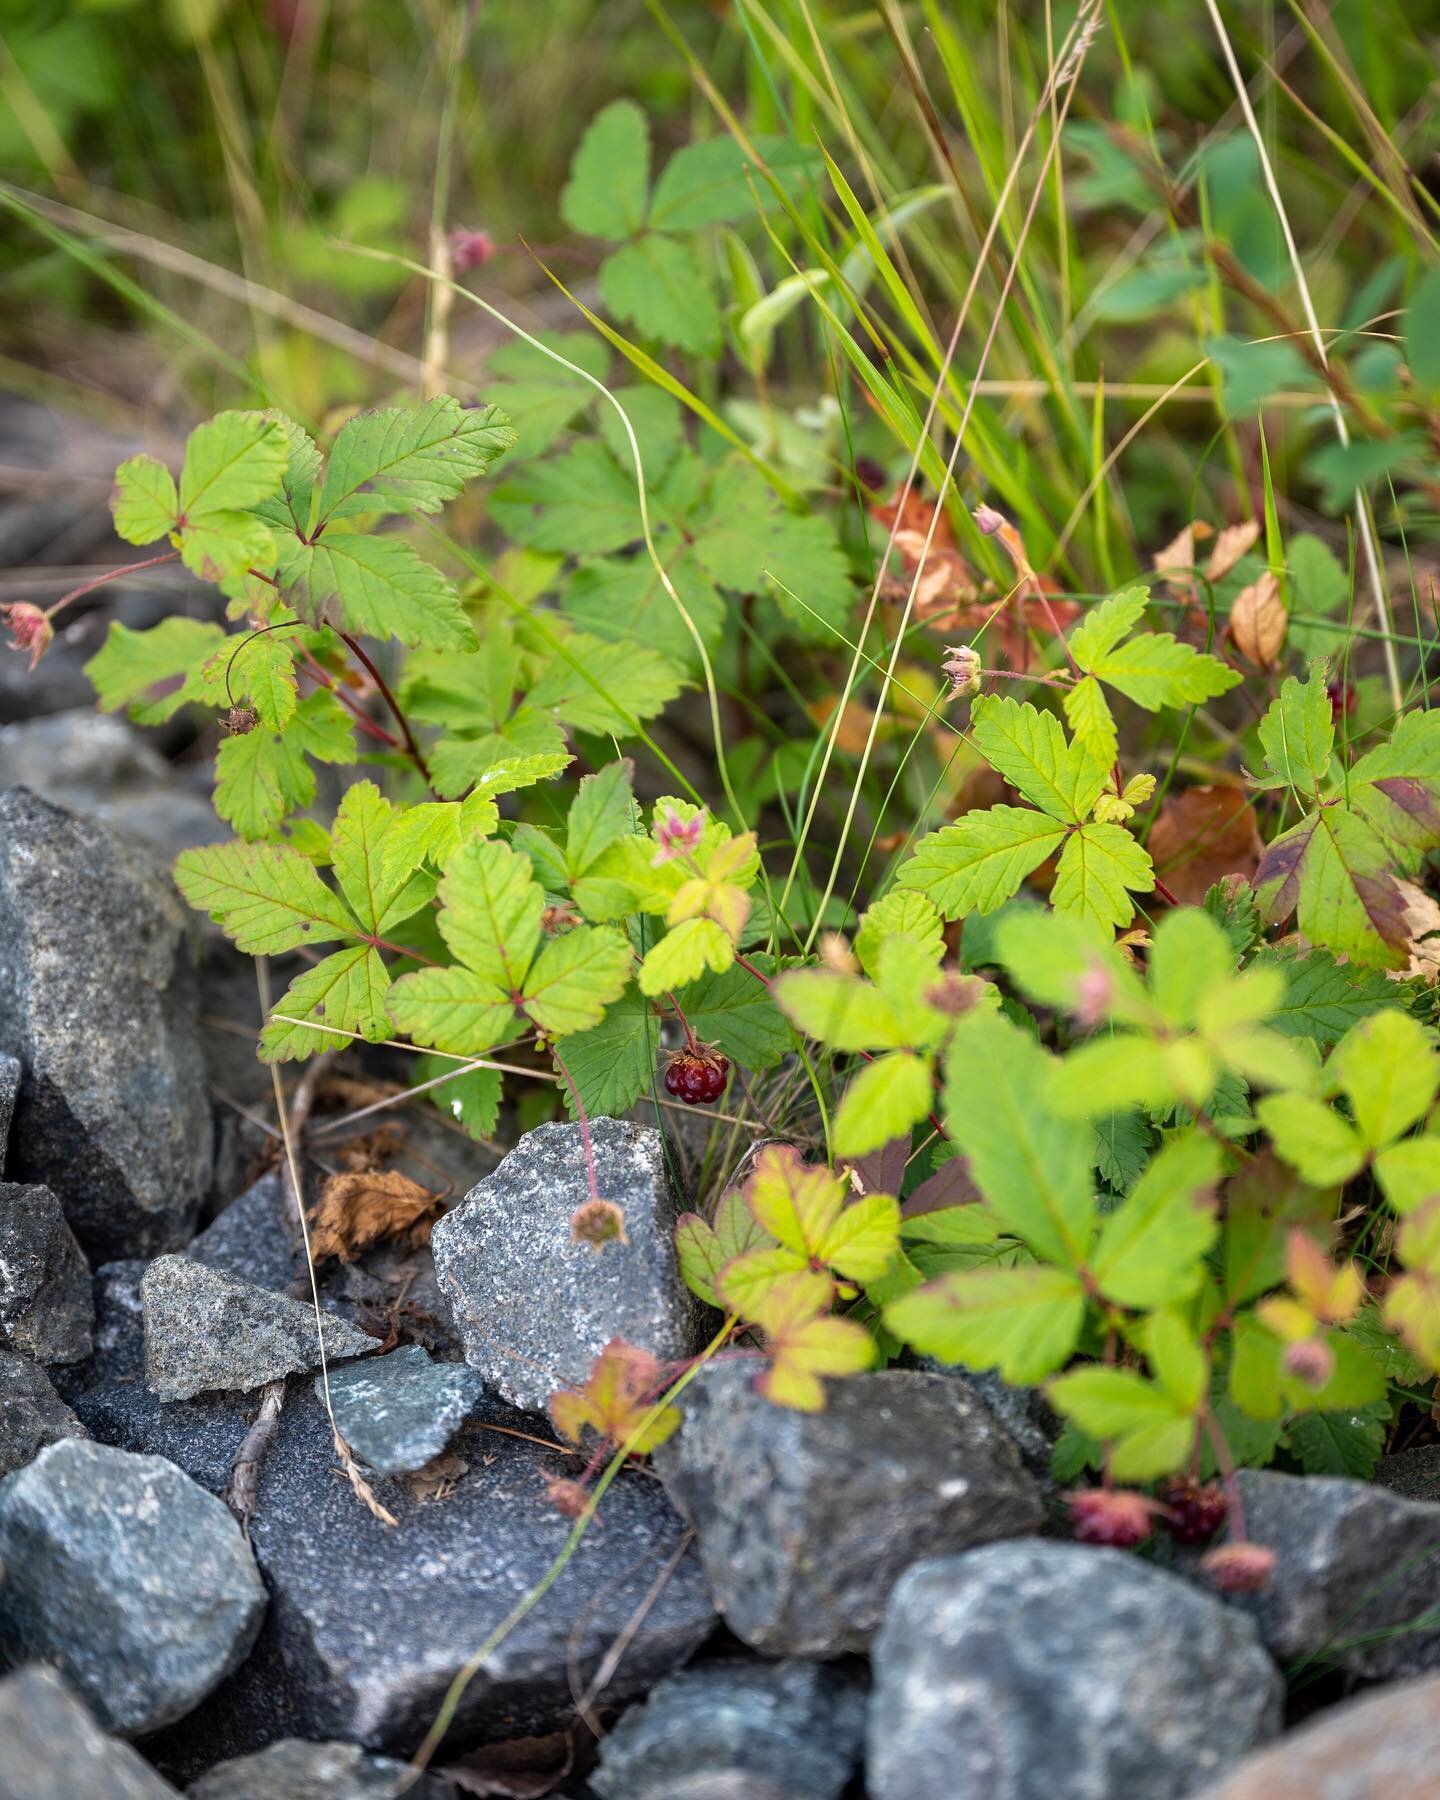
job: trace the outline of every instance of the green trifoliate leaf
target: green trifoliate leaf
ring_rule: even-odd
[[[227,707],[246,698],[258,714],[261,724],[275,731],[282,730],[295,713],[298,698],[295,665],[297,644],[282,633],[268,631],[228,637],[205,662],[200,675],[209,704]]]
[[[647,554],[640,552],[626,558],[603,558],[579,564],[560,602],[577,627],[594,637],[630,644],[642,643],[687,672],[699,667],[698,653],[687,625]],[[667,572],[685,610],[709,652],[714,650],[724,630],[726,602],[702,569],[685,558],[673,558]]]
[[[1062,727],[1053,714],[1038,712],[1031,704],[985,694],[973,703],[971,736],[981,753],[1028,801],[1055,820],[1071,824],[1087,820],[1111,770],[1081,745],[1067,742]]]
[[[646,646],[608,642],[577,633],[567,639],[531,690],[530,704],[585,732],[633,734],[635,721],[655,717],[680,691],[684,681],[676,666]]]
[[[1064,843],[1051,892],[1051,902],[1057,911],[1090,920],[1103,927],[1124,927],[1135,914],[1130,891],[1149,892],[1155,887],[1152,859],[1131,835],[1120,825],[1089,823],[1070,833]]]
[[[1237,671],[1165,633],[1149,633],[1132,639],[1128,635],[1144,614],[1149,589],[1131,588],[1109,598],[1092,611],[1070,639],[1070,651],[1079,669],[1120,691],[1145,710],[1156,711],[1162,707],[1196,704],[1230,690],[1241,678]],[[1101,728],[1082,729],[1070,709],[1075,695],[1067,696],[1066,709],[1077,734],[1089,741]],[[1086,717],[1093,699],[1078,705]]]
[[[1075,663],[1082,671],[1091,672],[1126,638],[1143,617],[1149,589],[1135,587],[1123,590],[1107,598],[1089,610],[1069,639],[1070,651]]]
[[[494,490],[490,508],[497,524],[508,537],[535,550],[575,554],[601,554],[621,550],[642,537],[641,518],[634,475],[624,470],[602,444],[587,439],[560,457],[514,469]]]
[[[295,979],[275,1007],[261,1035],[260,1056],[264,1062],[291,1060],[345,1047],[352,1032],[374,1043],[391,1036],[392,1026],[384,1001],[391,982],[380,955],[369,945],[352,945],[330,955]]]
[[[907,936],[918,942],[935,967],[942,961],[944,949],[942,923],[934,905],[922,894],[914,890],[897,889],[872,905],[861,918],[854,944],[855,954],[865,972],[875,979],[881,945],[892,936]]]
[[[906,1026],[890,999],[871,983],[834,970],[818,969],[793,970],[778,977],[773,990],[777,1004],[799,1029],[837,1051],[855,1051],[904,1047],[909,1041]]]
[[[495,801],[479,791],[466,800],[455,802],[422,802],[400,811],[386,832],[380,849],[385,880],[392,882],[427,860],[443,871],[458,850],[470,840],[490,836],[497,828],[499,816]]]
[[[247,510],[266,500],[279,489],[291,455],[287,432],[278,419],[251,412],[222,412],[193,431],[188,441],[179,484],[180,513],[188,524],[213,515]]]
[[[418,408],[391,408],[352,417],[339,430],[325,469],[316,523],[324,525],[346,501],[362,500],[366,510],[400,513],[434,513],[460,494],[468,481],[482,474],[517,438],[507,417],[494,406],[467,408],[449,396],[440,395]]]
[[[500,1071],[488,1068],[463,1070],[429,1090],[427,1097],[438,1110],[457,1121],[473,1138],[483,1141],[493,1136],[498,1119],[504,1079]],[[415,1068],[417,1080],[430,1080],[456,1069],[455,1064],[438,1057],[425,1055],[417,1058]]]
[[[518,992],[541,943],[544,894],[533,878],[528,860],[500,842],[484,841],[467,844],[457,853],[438,887],[441,932],[454,955],[469,970],[483,976],[507,994]]]
[[[1342,1413],[1313,1413],[1293,1421],[1286,1435],[1305,1474],[1370,1480],[1383,1454],[1391,1410],[1387,1403],[1377,1403],[1366,1409]]]
[[[693,555],[719,586],[738,593],[753,593],[773,599],[798,633],[833,646],[835,630],[845,630],[854,591],[848,563],[838,545],[831,522],[817,514],[802,515],[786,511],[753,467],[732,458],[717,469],[706,498],[706,518],[697,524]]]
[[[719,923],[710,918],[696,917],[687,920],[672,928],[646,955],[641,965],[638,978],[641,992],[651,996],[660,995],[698,979],[707,968],[717,973],[726,972],[734,964],[734,943]]]
[[[342,630],[451,650],[474,650],[475,634],[451,584],[400,538],[331,530],[317,543],[305,543],[292,536],[285,542],[277,569],[277,580],[286,601],[311,624],[333,624]]]
[[[1105,1219],[1093,1254],[1092,1269],[1103,1295],[1121,1306],[1144,1309],[1173,1305],[1192,1296],[1204,1274],[1203,1259],[1218,1232],[1213,1193],[1220,1171],[1220,1152],[1214,1142],[1196,1131],[1169,1141],[1154,1158],[1120,1208]]]
[[[716,353],[721,345],[721,317],[707,273],[692,245],[650,232],[609,255],[600,271],[600,289],[605,305],[614,316],[633,325],[640,335],[700,355]]]
[[[340,889],[367,935],[382,937],[429,902],[436,889],[433,876],[407,866],[386,855],[387,838],[397,823],[397,812],[370,781],[353,782],[343,797],[331,833],[331,858]]]
[[[633,764],[622,759],[582,779],[568,813],[564,859],[566,869],[572,881],[584,875],[611,844],[635,831],[637,819],[632,786]]]
[[[1352,1126],[1327,1105],[1309,1095],[1282,1093],[1265,1096],[1257,1105],[1257,1114],[1277,1153],[1309,1183],[1318,1187],[1341,1183],[1351,1178],[1365,1163],[1365,1146]]]
[[[110,504],[116,532],[126,542],[138,545],[150,544],[174,529],[179,515],[179,497],[174,480],[169,471],[155,458],[141,454],[128,459],[118,467]]]
[[[660,1046],[660,1026],[653,1007],[632,983],[606,1011],[599,1025],[566,1038],[563,1051],[566,1067],[589,1116],[619,1116],[652,1088]],[[574,1101],[567,1084],[560,1089],[566,1109],[574,1116]]]
[[[562,217],[573,230],[597,237],[618,241],[640,230],[645,221],[650,167],[649,131],[645,115],[637,104],[628,99],[616,101],[597,114],[586,129],[572,162],[569,180],[562,193],[560,203]]]
[[[626,934],[610,926],[580,926],[546,943],[526,974],[523,991],[527,1016],[540,1028],[555,1038],[590,1029],[598,1024],[607,1005],[618,998],[625,987],[633,962],[633,951]]]
[[[234,843],[182,852],[175,866],[175,880],[189,903],[221,925],[238,949],[248,954],[277,954],[300,946],[359,935],[357,926],[338,897],[324,885],[312,864],[297,851],[271,846]]]
[[[401,977],[391,988],[387,1003],[395,1025],[415,1042],[460,1055],[480,1055],[512,1037],[518,1018],[507,987],[466,967],[424,969]]]
[[[1068,1361],[1077,1344],[1085,1312],[1085,1295],[1077,1277],[1063,1268],[1016,1267],[948,1273],[884,1307],[886,1328],[919,1352],[973,1368],[996,1368],[1007,1382],[1027,1384],[1041,1380]]]
[[[986,1011],[961,1020],[946,1056],[945,1122],[956,1145],[969,1159],[972,1179],[996,1215],[1041,1258],[1062,1267],[1079,1265],[1087,1257],[1096,1225],[1091,1180],[1091,1132],[1082,1122],[1057,1117],[1046,1094],[1054,1061],[1030,1036],[1003,1016]]]
[[[145,631],[137,631],[112,620],[104,644],[84,669],[96,690],[101,710],[110,713],[125,707],[138,724],[164,723],[193,695],[193,678],[209,656],[227,640],[220,626],[176,615]]]
[[[1108,766],[1113,765],[1118,755],[1118,735],[1114,718],[1099,682],[1092,676],[1087,675],[1064,695],[1064,707],[1066,718],[1076,739],[1094,758]]]
[[[1275,1029],[1290,1036],[1306,1037],[1322,1046],[1335,1042],[1355,1023],[1394,1002],[1394,984],[1380,972],[1340,964],[1322,949],[1264,948],[1255,958],[1254,967],[1279,969],[1286,981],[1285,995],[1269,1020]]]
[[[1016,892],[1024,879],[1059,849],[1066,835],[1064,825],[1042,812],[999,805],[966,813],[959,820],[928,835],[917,844],[915,854],[897,871],[896,884],[926,895],[945,919],[961,918],[972,912],[993,913]]]
[[[733,138],[720,137],[684,146],[673,155],[655,185],[648,221],[654,230],[686,231],[705,225],[743,220],[780,203],[768,179],[755,168],[753,161]],[[761,135],[751,140],[755,152],[787,193],[800,192],[809,176],[820,172],[822,158],[812,149],[786,138]]]

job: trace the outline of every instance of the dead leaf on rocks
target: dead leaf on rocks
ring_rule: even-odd
[[[1159,876],[1181,904],[1199,904],[1210,887],[1228,875],[1238,874],[1248,881],[1253,878],[1263,848],[1251,804],[1242,789],[1217,785],[1193,787],[1168,796],[1149,836],[1148,847]]]
[[[469,1464],[455,1452],[447,1450],[404,1478],[417,1500],[423,1503],[432,1501],[441,1502],[450,1497],[469,1468]]]
[[[1246,659],[1260,669],[1268,671],[1275,668],[1283,645],[1288,624],[1288,612],[1281,598],[1278,580],[1272,571],[1266,570],[1258,579],[1241,590],[1233,602],[1227,633],[1230,640]]]
[[[1404,920],[1409,961],[1405,970],[1397,972],[1397,979],[1419,977],[1433,985],[1440,977],[1440,904],[1415,884],[1396,880],[1404,903]]]
[[[380,1172],[348,1172],[329,1177],[323,1186],[311,1220],[313,1257],[317,1263],[334,1257],[348,1263],[371,1244],[393,1239],[414,1247],[428,1242],[431,1230],[443,1211],[443,1205],[431,1192],[397,1170]]]
[[[1260,524],[1257,519],[1222,528],[1218,533],[1206,566],[1205,574],[1211,582],[1217,582],[1232,570],[1239,561],[1253,546],[1259,537]]]

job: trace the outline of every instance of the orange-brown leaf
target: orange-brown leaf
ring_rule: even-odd
[[[1206,566],[1206,576],[1212,583],[1220,581],[1254,545],[1259,536],[1260,525],[1257,519],[1222,528],[1217,536]]]
[[[412,1247],[428,1242],[431,1230],[443,1211],[443,1204],[429,1191],[397,1170],[347,1173],[331,1176],[324,1184],[311,1221],[312,1253],[317,1262],[335,1258],[348,1263],[373,1243],[396,1239]]]
[[[1278,581],[1273,572],[1265,570],[1258,579],[1241,590],[1233,602],[1228,629],[1230,639],[1245,658],[1260,669],[1268,671],[1276,666],[1283,645],[1288,624],[1288,612],[1281,598]]]

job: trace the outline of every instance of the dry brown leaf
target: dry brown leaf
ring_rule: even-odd
[[[1205,574],[1212,583],[1221,580],[1253,546],[1259,537],[1260,523],[1256,519],[1222,528],[1217,536],[1206,566]]]
[[[1404,902],[1404,921],[1409,961],[1406,968],[1397,974],[1397,978],[1420,977],[1433,985],[1440,977],[1440,904],[1413,883],[1396,880]]]
[[[555,1791],[577,1768],[576,1742],[568,1730],[541,1737],[511,1739],[477,1749],[437,1770],[462,1793],[497,1800],[539,1800]],[[583,1748],[583,1765],[588,1768],[593,1760],[592,1738],[579,1723],[573,1729]]]
[[[469,1464],[454,1451],[447,1450],[404,1478],[415,1497],[419,1502],[444,1501],[452,1494],[469,1468]]]
[[[324,1184],[311,1219],[312,1253],[316,1263],[335,1257],[347,1263],[368,1246],[384,1240],[398,1240],[413,1247],[428,1242],[431,1230],[443,1211],[442,1203],[431,1192],[397,1170],[378,1172],[348,1172],[329,1177]]]
[[[1198,904],[1212,885],[1233,873],[1252,880],[1263,848],[1250,802],[1241,788],[1218,786],[1196,786],[1166,797],[1147,843],[1157,873],[1181,904]]]
[[[1288,612],[1281,598],[1278,580],[1272,571],[1266,570],[1258,579],[1241,590],[1233,602],[1227,633],[1237,649],[1256,667],[1268,671],[1275,667],[1283,644],[1288,623]]]

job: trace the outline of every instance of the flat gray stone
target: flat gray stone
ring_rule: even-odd
[[[0,1176],[4,1175],[11,1124],[19,1090],[21,1066],[17,1057],[0,1054]]]
[[[1392,1679],[1440,1667],[1440,1506],[1412,1500],[1369,1482],[1244,1470],[1239,1475],[1248,1537],[1276,1552],[1276,1566],[1268,1587],[1256,1593],[1231,1595],[1231,1603],[1253,1616],[1271,1653],[1283,1663],[1314,1659],[1371,1679]]]
[[[916,1564],[898,1583],[873,1649],[866,1789],[873,1800],[1170,1800],[1186,1796],[1279,1731],[1283,1685],[1249,1620],[1189,1583],[1128,1555],[1071,1544],[1022,1539]]]
[[[416,1470],[442,1452],[478,1398],[483,1385],[479,1374],[467,1364],[437,1362],[419,1345],[409,1345],[367,1362],[339,1369],[330,1374],[331,1403],[341,1435],[358,1458],[372,1471],[391,1475]],[[318,1377],[314,1385],[317,1397],[321,1397],[322,1383]]]
[[[453,1800],[455,1789],[446,1781],[427,1775],[411,1784],[407,1765],[393,1759],[371,1756],[354,1744],[310,1742],[286,1738],[252,1755],[229,1760],[208,1771],[186,1789],[190,1800],[396,1800],[402,1792],[407,1800]]]
[[[287,1374],[306,1372],[321,1366],[320,1345],[313,1308],[287,1296],[265,1289],[182,1255],[167,1255],[151,1262],[140,1284],[144,1321],[146,1385],[161,1399],[183,1399],[214,1390],[251,1390]],[[328,1314],[323,1323],[325,1354],[331,1360],[360,1356],[376,1348],[376,1340]]]
[[[46,1364],[75,1362],[90,1354],[94,1312],[89,1267],[54,1194],[46,1186],[0,1183],[0,1346],[18,1350]]]
[[[1374,1471],[1373,1482],[1405,1498],[1440,1504],[1440,1444],[1424,1446],[1382,1458]]]
[[[209,1181],[215,1135],[196,1030],[198,1003],[189,915],[164,868],[146,847],[99,824],[76,819],[19,787],[0,794],[0,1052],[19,1057],[23,1073],[6,1168],[14,1180],[51,1185],[81,1243],[97,1262],[173,1248],[187,1240]]]
[[[77,1439],[50,1445],[25,1468],[0,1481],[0,1561],[7,1571],[0,1614],[0,1655],[12,1662],[33,1657],[55,1662],[107,1728],[126,1736],[143,1735],[182,1717],[243,1661],[253,1644],[266,1604],[266,1591],[239,1528],[224,1506],[169,1461]]]
[[[1007,1433],[963,1381],[917,1370],[886,1370],[831,1382],[824,1412],[806,1413],[775,1406],[755,1390],[753,1366],[737,1362],[708,1367],[686,1389],[681,1430],[653,1456],[669,1494],[698,1531],[702,1560],[728,1627],[748,1644],[769,1654],[826,1657],[864,1649],[880,1622],[891,1590],[905,1568],[922,1557],[1035,1531],[1043,1519],[1040,1491]]]
[[[177,1793],[129,1745],[105,1734],[54,1669],[35,1662],[0,1680],[0,1800],[173,1800]]]
[[[298,1226],[278,1172],[267,1173],[234,1199],[186,1248],[185,1253],[200,1262],[264,1288],[285,1292],[305,1267]]]
[[[622,1208],[629,1242],[610,1241],[600,1250],[572,1240],[571,1216],[588,1198],[584,1149],[577,1124],[546,1124],[524,1135],[502,1163],[435,1226],[431,1242],[439,1282],[462,1338],[466,1359],[498,1393],[525,1410],[542,1413],[556,1387],[581,1385],[602,1348],[616,1336],[650,1352],[661,1362],[689,1358],[705,1346],[708,1314],[680,1279],[673,1240],[679,1207],[667,1174],[663,1141],[656,1129],[601,1117],[590,1122],[600,1194]]]
[[[374,1491],[399,1521],[393,1530],[371,1516],[339,1476],[326,1417],[306,1384],[288,1396],[274,1441],[261,1466],[250,1540],[273,1599],[251,1659],[188,1718],[148,1747],[162,1765],[192,1774],[223,1757],[249,1754],[282,1737],[346,1741],[398,1756],[412,1753],[427,1731],[456,1672],[549,1569],[572,1525],[547,1502],[544,1482],[574,1466],[528,1441],[468,1425],[454,1448],[468,1466],[445,1499],[421,1499],[407,1480],[376,1478]],[[548,1732],[574,1720],[571,1660],[583,1684],[637,1615],[685,1530],[655,1479],[627,1470],[613,1483],[591,1528],[556,1583],[483,1665],[461,1701],[452,1741],[457,1746]],[[694,1551],[682,1557],[641,1619],[605,1692],[606,1703],[622,1704],[686,1661],[714,1626],[714,1610]],[[513,1410],[482,1401],[486,1417],[520,1423]]]
[[[795,1661],[768,1662],[739,1658],[710,1662],[665,1678],[642,1704],[628,1710],[602,1744],[600,1766],[589,1780],[603,1800],[837,1800],[855,1772],[864,1746],[865,1682],[853,1669]]]
[[[85,1437],[85,1427],[59,1396],[42,1366],[16,1352],[0,1349],[0,1478],[26,1465],[46,1446],[67,1437]]]

